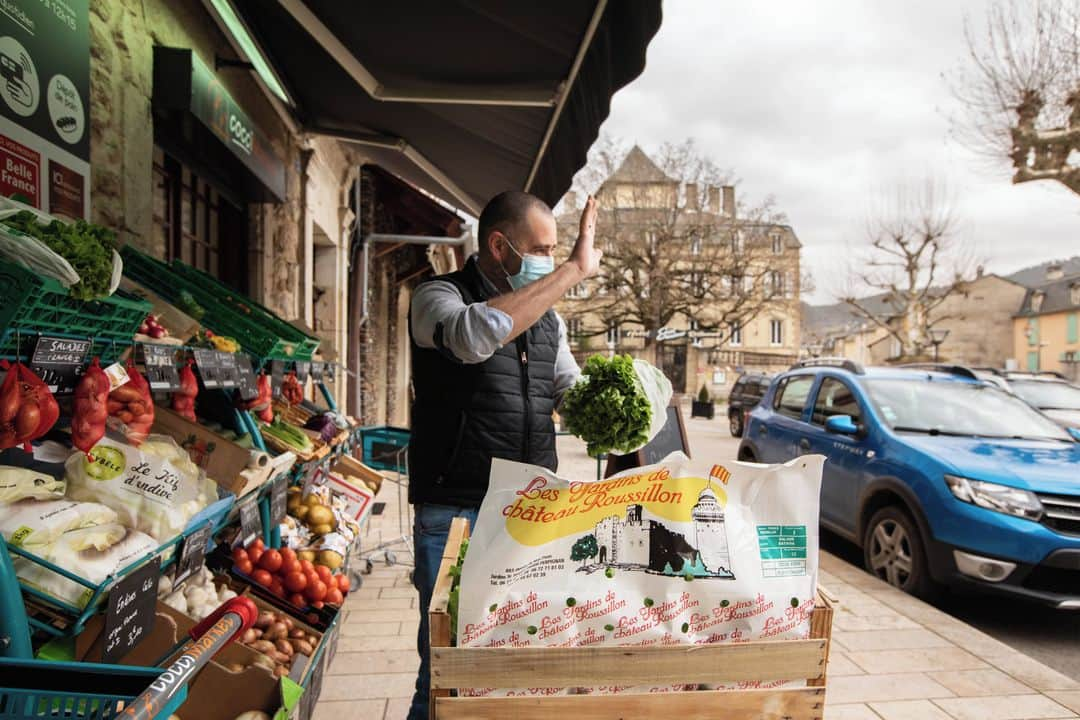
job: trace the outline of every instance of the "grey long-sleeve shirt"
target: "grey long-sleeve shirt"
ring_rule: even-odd
[[[435,280],[421,285],[412,298],[411,315],[413,339],[421,348],[445,350],[461,363],[472,364],[484,362],[503,346],[503,341],[513,329],[513,320],[508,314],[483,302],[467,304],[456,286],[449,282]],[[569,348],[566,326],[562,318],[557,316],[559,328],[559,346],[556,359],[554,384],[557,405],[561,400],[563,394],[579,378],[580,370]],[[441,347],[436,343],[436,328],[442,324]],[[498,292],[485,277],[485,284],[491,295]]]

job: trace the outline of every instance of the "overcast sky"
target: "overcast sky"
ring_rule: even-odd
[[[603,131],[652,150],[663,142],[692,138],[720,165],[736,172],[741,197],[753,200],[773,193],[803,244],[803,261],[812,271],[818,288],[809,302],[831,302],[836,291],[837,259],[867,241],[862,233],[867,216],[885,188],[931,176],[947,183],[963,233],[992,272],[1008,272],[1040,261],[1080,254],[1080,198],[1056,183],[1010,184],[1007,166],[990,164],[949,137],[949,117],[959,112],[942,75],[964,60],[963,22],[965,13],[980,19],[985,2],[948,0],[897,3],[823,0],[754,3],[707,0],[666,0],[662,27],[649,47],[645,73],[616,95]]]

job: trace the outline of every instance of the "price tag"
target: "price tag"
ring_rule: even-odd
[[[272,398],[282,398],[282,387],[285,369],[284,361],[274,360],[271,363],[271,372]]]
[[[325,375],[324,379],[326,383],[334,384],[336,375],[336,363],[326,363],[325,370]]]
[[[241,353],[235,356],[236,360],[238,373],[237,386],[239,390],[240,398],[245,401],[254,400],[258,395],[257,380],[253,370],[250,357],[247,354]]]
[[[254,496],[241,504],[240,509],[241,528],[243,543],[245,547],[257,538],[262,536],[263,530],[261,516],[258,504],[258,497]]]
[[[314,382],[317,383],[323,381],[324,369],[325,364],[323,362],[313,361],[311,364],[311,376]]]
[[[124,385],[130,381],[130,376],[128,375],[124,366],[119,363],[115,363],[104,368],[104,372],[110,381],[110,392]]]
[[[176,351],[175,347],[150,344],[141,344],[143,359],[146,372],[146,377],[152,391],[169,391],[178,390],[180,386],[178,371],[176,365]]]
[[[105,622],[103,655],[102,662],[110,664],[117,662],[149,635],[154,625],[158,585],[160,577],[160,558],[155,557],[149,563],[120,580],[110,591]]]
[[[286,476],[282,474],[277,477],[273,482],[271,493],[270,515],[271,521],[271,526],[275,526],[283,522],[286,516],[287,508],[287,489],[288,481]]]
[[[192,532],[183,542],[178,561],[176,573],[174,577],[174,585],[178,584],[203,565],[206,548],[212,534],[213,527],[211,523],[206,523]]]
[[[216,351],[198,348],[193,350],[194,357],[196,366],[203,384],[206,389],[219,389],[223,387],[221,377],[221,371]]]
[[[232,353],[222,352],[216,352],[216,358],[220,372],[221,383],[223,388],[230,389],[238,387],[239,381],[239,372],[236,355]]]
[[[295,364],[297,378],[302,384],[305,383],[311,373],[312,362],[306,361],[298,361]]]
[[[54,395],[69,394],[73,392],[82,373],[82,369],[91,346],[91,340],[75,340],[41,336],[37,341],[31,358],[30,369],[40,377]]]

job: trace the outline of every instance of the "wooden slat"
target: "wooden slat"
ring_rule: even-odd
[[[685,720],[822,720],[824,704],[824,691],[821,687],[789,690],[702,691],[674,693],[537,697],[476,698],[438,698],[435,702],[435,717],[442,720],[548,720],[555,718],[570,720],[634,720],[672,717]]]
[[[642,647],[621,647],[615,646],[560,648],[550,647],[510,648],[431,648],[431,684],[437,688],[492,687],[502,688],[533,687],[565,688],[586,685],[662,685],[666,684],[811,679],[821,677],[824,672],[828,639],[769,641],[728,644]]]
[[[428,613],[446,613],[452,579],[448,571],[456,562],[461,543],[468,535],[468,519],[458,517],[453,520],[448,535],[447,541],[438,573]]]

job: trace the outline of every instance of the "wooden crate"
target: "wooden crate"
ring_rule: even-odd
[[[459,517],[451,527],[429,611],[431,655],[432,720],[550,720],[557,717],[578,720],[627,720],[639,718],[677,717],[681,720],[820,720],[824,715],[826,669],[832,625],[833,600],[821,589],[811,619],[811,638],[804,640],[760,641],[728,644],[637,647],[625,646],[566,648],[452,648],[447,606],[451,580],[449,570],[456,561],[462,540],[468,536],[468,521]],[[756,689],[736,691],[692,691],[651,694],[575,695],[540,697],[451,697],[451,690],[466,687],[577,687],[585,685],[657,685],[754,681],[807,680],[807,687],[795,689]]]

